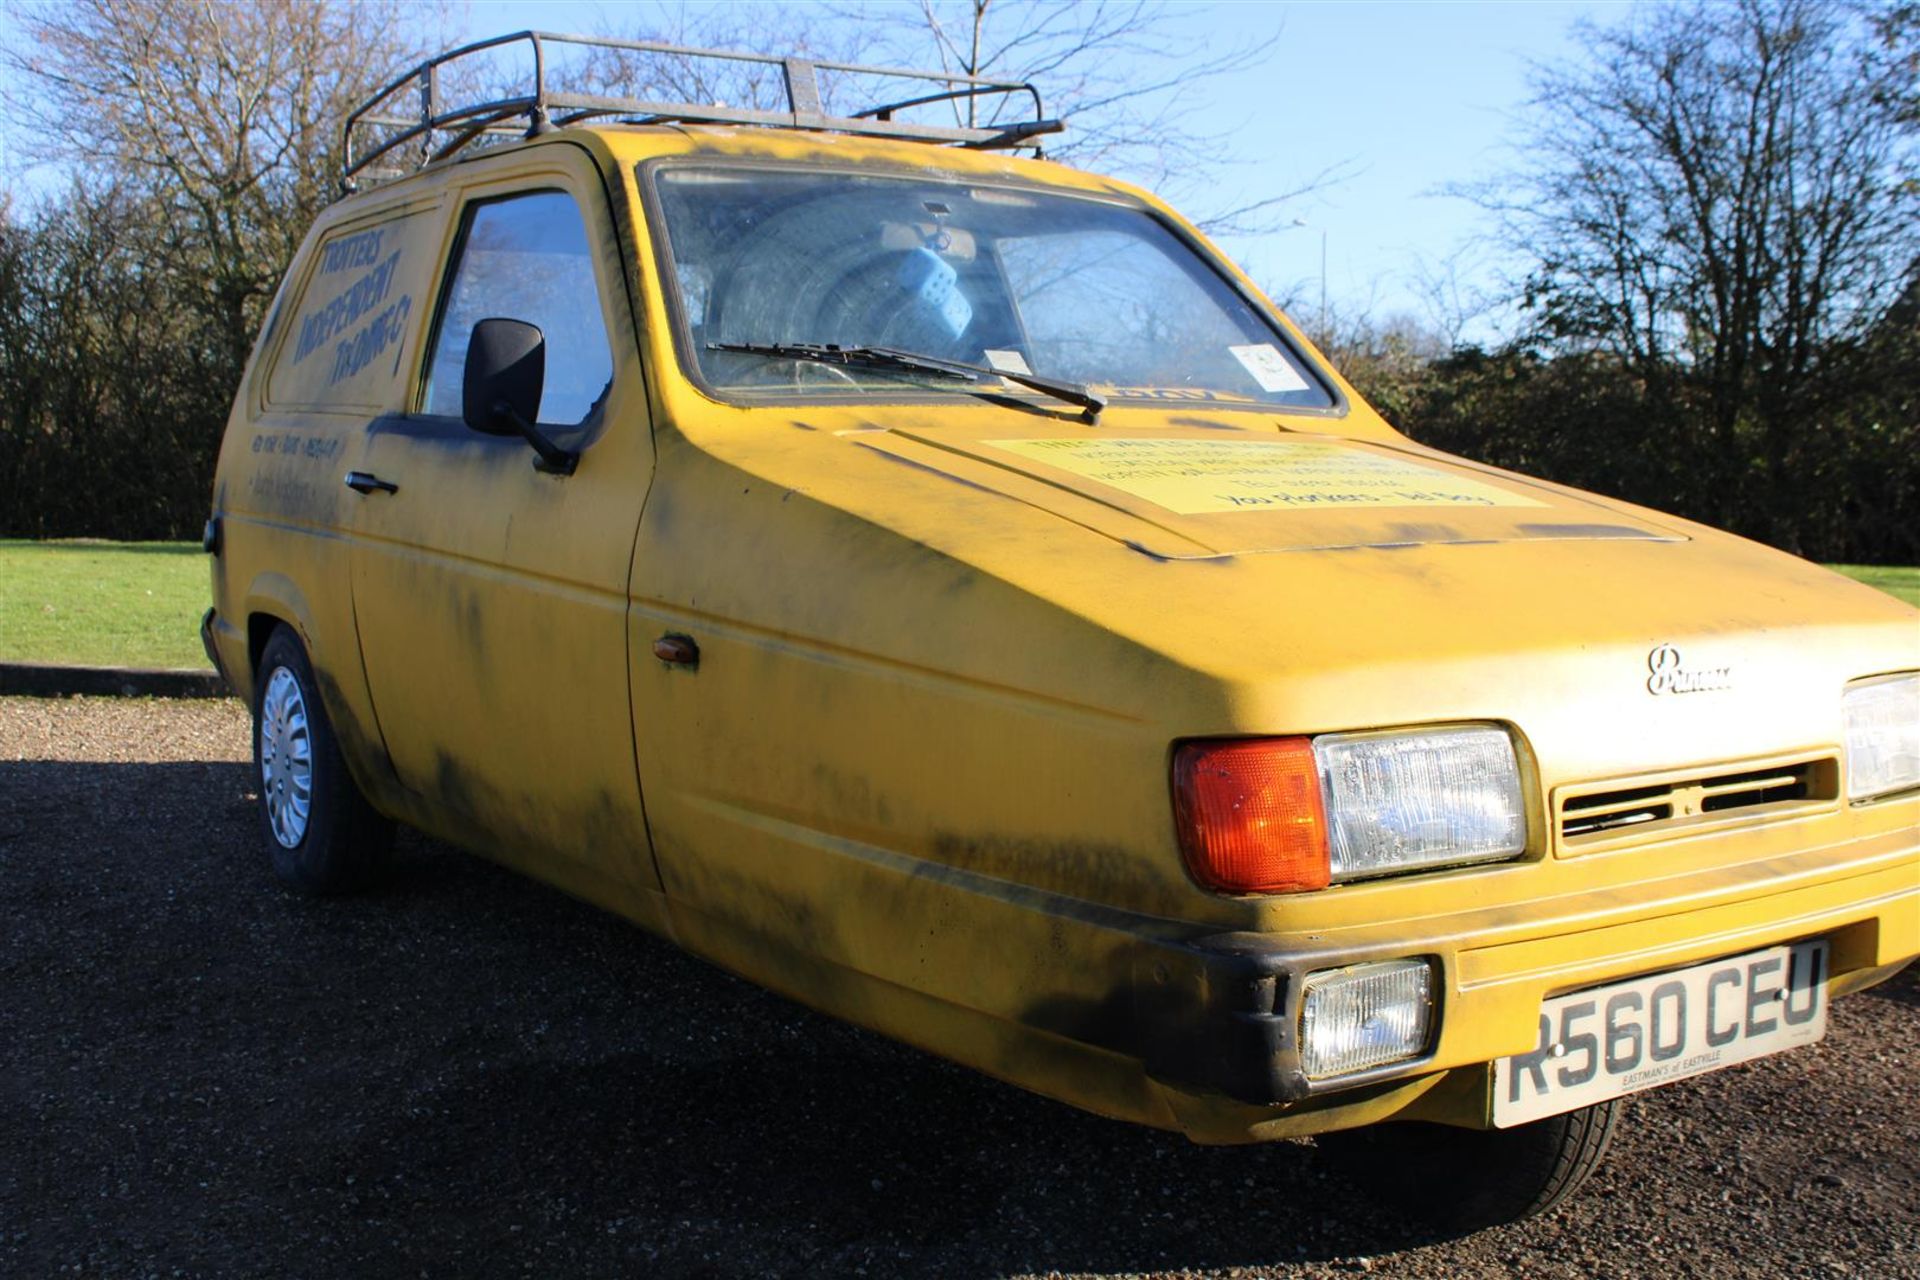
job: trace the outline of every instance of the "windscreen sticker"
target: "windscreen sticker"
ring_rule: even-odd
[[[1308,389],[1309,384],[1272,343],[1230,346],[1228,350],[1253,378],[1265,392],[1294,392]]]
[[[1434,507],[1540,507],[1546,504],[1500,487],[1408,461],[1364,451],[1354,446],[1319,442],[1217,441],[1182,439],[1031,439],[986,441],[990,445],[1107,485],[1182,515],[1248,510]]]
[[[1032,372],[1020,351],[1014,350],[986,349],[983,353],[987,363],[995,370],[1028,375]]]

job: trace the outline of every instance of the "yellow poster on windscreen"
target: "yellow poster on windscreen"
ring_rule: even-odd
[[[1065,438],[986,441],[989,445],[1136,496],[1179,514],[1255,511],[1425,507],[1538,507],[1546,504],[1496,485],[1352,445],[1319,441]]]

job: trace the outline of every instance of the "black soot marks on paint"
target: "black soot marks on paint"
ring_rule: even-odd
[[[371,730],[357,717],[334,676],[327,670],[315,667],[313,673],[337,743],[352,767],[357,764],[371,790],[383,790],[393,781],[392,769],[383,739],[376,729]]]
[[[904,457],[886,450],[863,444],[869,451],[887,460],[940,478],[971,489],[1001,497],[1008,496],[993,488],[953,474],[919,461]]]
[[[931,868],[951,867],[1042,890],[1065,894],[1086,904],[1091,914],[1103,915],[1114,910],[1097,904],[1140,894],[1141,864],[1138,855],[1122,846],[1095,842],[1000,834],[969,834],[942,832],[932,838],[936,861]],[[1171,901],[1144,904],[1147,909],[1170,912],[1178,907]]]
[[[630,851],[644,851],[648,844],[630,816],[634,806],[603,788],[564,804],[525,788],[497,788],[455,755],[437,750],[426,797],[440,834],[475,851],[521,855],[535,854],[581,864],[603,876],[618,878],[626,872],[625,857]]]
[[[835,923],[803,898],[779,892],[775,886],[664,843],[659,850],[660,868],[668,896],[703,919],[705,927],[719,930],[718,947],[694,945],[691,949],[778,991],[806,990],[808,1001],[847,1015],[860,999],[856,975],[844,968],[848,952]]]
[[[1243,934],[1131,944],[1113,959],[1105,993],[1098,997],[1056,993],[1029,1002],[1017,1015],[1021,1023],[1140,1060],[1149,1077],[1253,1105],[1271,1105],[1305,1096],[1307,1083],[1299,1063],[1295,1013],[1289,997],[1299,978],[1284,956],[1261,945],[1242,945]]]
[[[1388,524],[1379,541],[1381,546],[1431,544],[1436,543],[1455,543],[1469,540],[1463,532],[1449,525],[1435,522],[1397,522]]]
[[[811,772],[814,790],[821,799],[824,813],[840,821],[870,828],[886,829],[892,825],[894,814],[885,796],[876,792],[870,780],[863,776],[844,774],[825,762],[815,763]]]
[[[464,763],[449,753],[437,752],[431,786],[433,800],[451,817],[462,825],[479,825],[483,817],[483,807],[488,799],[487,790]]]

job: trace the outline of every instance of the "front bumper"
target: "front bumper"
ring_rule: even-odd
[[[1388,1118],[1419,1118],[1477,1127],[1488,1124],[1488,1083],[1493,1060],[1533,1048],[1540,1004],[1551,996],[1787,942],[1824,936],[1831,945],[1830,995],[1841,995],[1883,979],[1920,953],[1920,843],[1909,829],[1803,855],[1829,873],[1794,875],[1784,866],[1722,889],[1652,902],[1593,904],[1583,916],[1517,922],[1486,914],[1427,921],[1392,942],[1358,951],[1316,947],[1312,939],[1245,933],[1209,936],[1181,943],[1143,942],[1132,948],[1117,994],[1093,1005],[1067,1001],[1034,1011],[1027,1023],[1043,1031],[1136,1060],[1186,1132],[1202,1141],[1242,1141],[1338,1128]],[[1298,1034],[1304,979],[1314,970],[1400,957],[1427,957],[1437,971],[1434,1033],[1421,1057],[1329,1080],[1311,1081],[1301,1068]]]
[[[669,882],[662,927],[683,947],[801,1001],[1084,1110],[1222,1144],[1261,1141],[1407,1118],[1486,1128],[1491,1122],[1492,1062],[1536,1048],[1540,1006],[1548,997],[1804,939],[1828,940],[1830,996],[1861,988],[1920,954],[1920,797],[1662,843],[1630,853],[1413,876],[1247,905],[1246,923],[1233,932],[1123,910],[879,848],[756,817],[732,826],[729,845],[762,881]],[[1302,1070],[1298,1028],[1305,977],[1318,969],[1424,955],[1436,968],[1434,1032],[1420,1058],[1334,1079],[1310,1081]],[[685,861],[682,876],[710,869]]]

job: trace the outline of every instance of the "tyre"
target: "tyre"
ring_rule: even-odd
[[[1579,1188],[1601,1163],[1614,1132],[1622,1102],[1614,1100],[1507,1129],[1474,1130],[1429,1123],[1388,1124],[1321,1135],[1314,1141],[1331,1166],[1374,1197],[1412,1216],[1455,1231],[1471,1231],[1549,1212]]]
[[[337,893],[365,886],[384,863],[392,840],[393,824],[370,806],[349,774],[319,694],[305,650],[292,630],[282,624],[269,637],[256,672],[253,713],[253,755],[262,836],[276,875],[290,887],[313,894]]]

